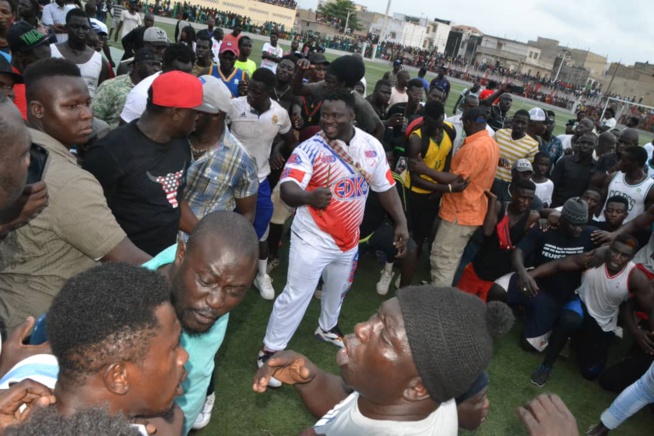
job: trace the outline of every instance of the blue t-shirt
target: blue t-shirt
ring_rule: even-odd
[[[184,434],[188,434],[192,426],[202,409],[214,367],[214,358],[223,341],[226,331],[230,314],[220,317],[210,330],[202,334],[189,335],[182,330],[181,343],[189,355],[189,359],[185,366],[187,377],[182,385],[184,393],[174,401],[182,410],[184,414]],[[155,271],[160,267],[174,262],[177,249],[177,243],[161,252],[151,260],[143,264],[144,268]]]

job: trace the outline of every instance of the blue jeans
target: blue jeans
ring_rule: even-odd
[[[645,374],[634,383],[625,389],[614,401],[609,408],[602,413],[601,418],[602,423],[610,430],[614,430],[626,420],[646,405],[654,402],[654,362]]]

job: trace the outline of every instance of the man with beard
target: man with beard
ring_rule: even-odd
[[[270,97],[276,101],[288,112],[289,116],[293,113],[298,111],[299,109],[294,110],[293,105],[297,104],[297,100],[294,96],[291,90],[291,82],[295,73],[295,57],[291,55],[289,56],[284,56],[275,67],[277,81],[274,89],[274,93]]]
[[[258,365],[262,366],[274,352],[284,350],[300,323],[320,278],[324,278],[319,325],[314,333],[318,339],[343,348],[343,337],[337,324],[344,295],[350,288],[357,262],[359,230],[369,189],[375,190],[382,205],[389,213],[395,223],[394,245],[400,258],[404,255],[408,238],[406,219],[382,146],[377,140],[354,126],[355,110],[354,94],[346,90],[336,90],[326,94],[323,100],[321,123],[322,131],[297,147],[287,162],[280,181],[282,200],[290,206],[298,208],[293,222],[287,283],[282,294],[276,299],[267,329],[263,347],[258,356]]]
[[[457,403],[464,404],[459,398],[470,390],[475,381],[489,364],[492,356],[492,338],[503,336],[511,327],[514,318],[509,308],[502,304],[492,303],[487,306],[479,299],[453,288],[423,287],[406,287],[397,292],[397,297],[387,300],[369,320],[356,324],[353,333],[344,337],[344,347],[336,355],[340,376],[326,373],[304,356],[291,351],[278,352],[254,376],[253,391],[263,393],[274,378],[293,385],[308,409],[315,417],[322,417],[312,428],[314,434],[337,435],[428,435],[451,436],[458,434],[459,425],[475,428],[482,422],[489,403],[482,409],[473,425],[468,426]]]
[[[60,369],[54,391],[56,401],[53,406],[61,416],[70,416],[81,410],[94,407],[107,407],[110,414],[124,414],[128,419],[164,417],[155,424],[161,434],[179,434],[181,427],[181,415],[173,400],[183,393],[182,386],[186,372],[184,368],[189,356],[180,341],[181,327],[170,300],[171,288],[165,277],[145,269],[123,264],[107,264],[89,270],[67,281],[49,309],[46,324],[49,342]]]
[[[46,59],[31,65],[24,74],[28,104],[31,142],[47,149],[48,157],[42,179],[48,187],[49,204],[41,214],[0,241],[0,315],[10,329],[23,322],[28,315],[37,316],[46,311],[66,280],[96,265],[97,261],[115,261],[140,265],[150,258],[147,254],[135,247],[118,224],[107,204],[101,186],[93,176],[79,167],[76,158],[69,150],[75,145],[86,143],[92,133],[92,114],[89,106],[90,98],[86,84],[80,75],[80,71],[72,62],[62,59]]]
[[[257,270],[258,240],[249,220],[233,212],[219,211],[208,214],[199,222],[186,243],[181,242],[168,248],[143,266],[148,269],[155,270],[164,275],[172,286],[172,302],[182,327],[181,345],[189,352],[189,361],[186,367],[189,375],[183,383],[184,393],[176,401],[184,412],[184,435],[192,428],[202,428],[208,424],[215,397],[213,390],[212,375],[215,363],[215,356],[223,341],[227,327],[230,311],[242,301],[251,285]]]
[[[198,112],[217,113],[218,109],[203,102],[202,84],[197,77],[178,71],[172,71],[156,77],[149,91],[146,111],[138,120],[114,130],[88,150],[84,159],[83,168],[95,176],[102,186],[107,202],[118,222],[138,247],[153,256],[174,243],[179,229],[190,234],[197,220],[183,196],[183,191],[186,185],[186,173],[191,160],[191,154],[187,136],[194,131]]]

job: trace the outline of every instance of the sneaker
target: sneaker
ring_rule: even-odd
[[[278,265],[279,267],[280,262],[279,258],[275,257],[277,258],[270,259],[267,264],[267,274],[270,274]]]
[[[540,388],[542,388],[546,383],[552,372],[552,368],[549,368],[543,365],[542,365],[537,369],[535,370],[531,377],[531,383]]]
[[[274,353],[261,349],[258,354],[257,364],[260,369]],[[273,388],[278,388],[282,386],[282,382],[273,377],[271,377],[268,384],[268,387]]]
[[[394,272],[389,272],[384,269],[381,272],[381,276],[379,280],[376,285],[376,290],[379,295],[386,295],[388,292],[390,284],[394,275]]]
[[[203,407],[200,413],[192,426],[192,429],[197,430],[202,429],[208,425],[210,421],[212,414],[213,408],[215,401],[215,393],[213,393],[206,397]]]
[[[314,334],[317,338],[322,341],[330,343],[340,348],[344,348],[343,335],[337,325],[328,331],[324,331],[319,325]]]
[[[254,285],[259,291],[262,298],[266,300],[273,300],[275,297],[275,291],[272,285],[272,278],[267,274],[263,276],[257,275],[254,281]]]

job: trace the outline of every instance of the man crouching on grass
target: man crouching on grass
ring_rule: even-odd
[[[484,371],[490,363],[492,352],[492,338],[504,335],[512,327],[513,315],[507,305],[494,303],[487,306],[479,299],[455,289],[423,286],[405,288],[397,292],[397,297],[387,300],[369,320],[355,325],[354,333],[344,337],[344,347],[336,354],[341,376],[326,373],[304,356],[291,351],[277,352],[255,374],[253,389],[257,392],[265,392],[271,377],[293,385],[312,414],[321,418],[308,432],[327,435],[386,434],[455,436],[460,426],[474,430],[484,419],[488,408],[488,400],[485,395],[488,381]]]

